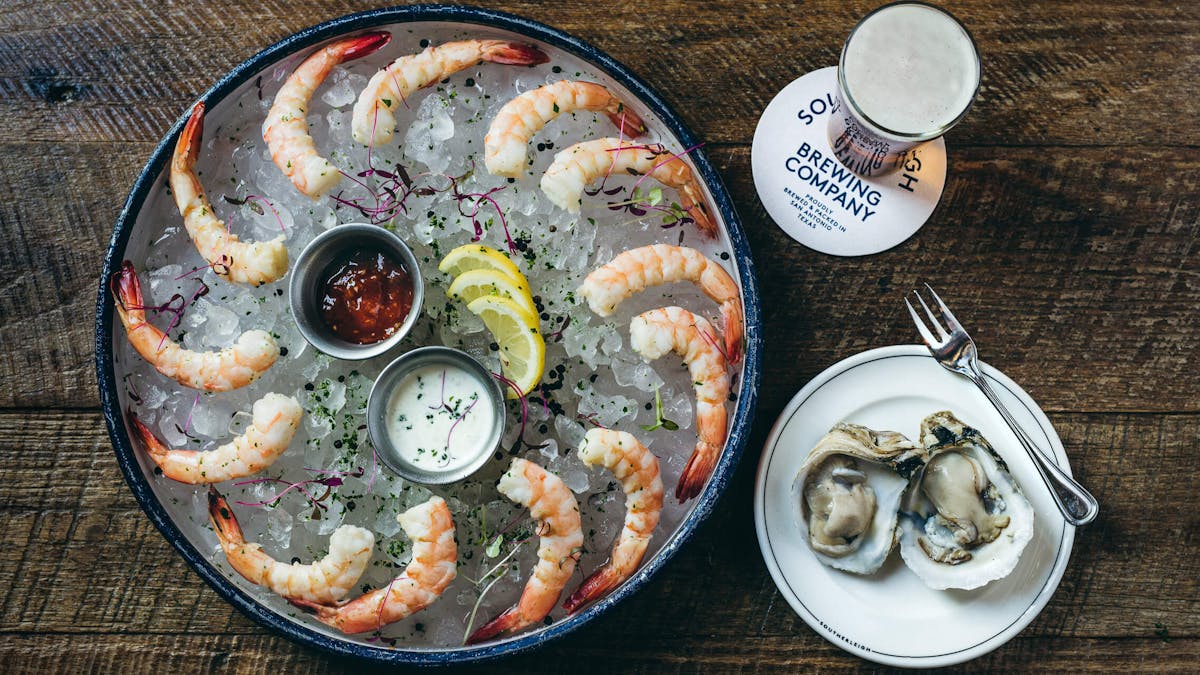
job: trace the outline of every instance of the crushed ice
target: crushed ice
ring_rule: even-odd
[[[543,307],[542,326],[547,338],[547,387],[531,395],[523,445],[518,445],[519,405],[509,402],[509,433],[501,455],[471,479],[430,490],[393,476],[379,465],[365,432],[363,415],[372,379],[396,354],[356,363],[336,361],[312,348],[300,336],[287,307],[287,278],[255,289],[225,283],[206,270],[182,276],[203,265],[182,226],[168,191],[151,190],[128,256],[139,263],[148,304],[164,303],[174,294],[191,295],[202,279],[211,292],[195,301],[170,337],[195,350],[220,349],[252,327],[270,332],[285,352],[260,380],[240,391],[198,396],[156,373],[122,340],[117,341],[119,368],[127,373],[125,401],[172,447],[211,450],[245,429],[253,402],[269,391],[295,396],[305,408],[305,420],[286,454],[261,475],[284,482],[218,486],[232,504],[270,501],[288,484],[343,473],[341,486],[310,484],[267,507],[233,506],[247,535],[278,560],[314,561],[327,551],[329,533],[345,522],[375,531],[378,549],[358,588],[384,588],[412,555],[395,515],[436,493],[448,499],[456,519],[460,575],[438,604],[383,631],[399,645],[457,647],[480,588],[474,583],[533,528],[526,512],[499,496],[494,484],[511,460],[512,449],[558,473],[578,497],[586,540],[580,568],[585,575],[605,562],[624,515],[624,497],[609,471],[584,467],[576,452],[586,430],[596,424],[632,431],[660,457],[664,485],[673,487],[693,447],[693,392],[686,369],[671,355],[648,365],[631,350],[626,337],[630,318],[650,308],[674,303],[715,318],[717,308],[689,284],[655,288],[626,300],[612,318],[595,317],[573,294],[586,273],[622,250],[651,243],[685,243],[713,255],[729,247],[703,241],[693,230],[665,229],[653,220],[629,223],[629,214],[605,209],[603,194],[591,198],[577,217],[553,206],[541,193],[537,182],[555,153],[579,141],[616,133],[606,118],[590,114],[562,115],[534,138],[528,171],[513,183],[487,174],[481,158],[484,133],[499,107],[516,94],[579,72],[579,79],[602,80],[582,64],[563,56],[535,69],[481,64],[409,98],[397,113],[398,129],[391,145],[370,149],[371,166],[391,171],[402,165],[414,180],[445,187],[444,175],[462,176],[461,192],[480,193],[500,186],[494,196],[522,250],[512,256],[529,279]],[[252,80],[231,101],[210,112],[199,170],[217,214],[240,236],[264,241],[284,233],[292,261],[311,238],[338,223],[366,221],[361,212],[301,196],[271,162],[260,129],[272,96],[297,61],[263,74],[261,98]],[[448,192],[414,196],[388,225],[411,244],[427,281],[425,312],[404,348],[436,342],[463,348],[498,371],[499,365],[481,320],[445,298],[450,279],[435,269],[443,254],[474,236],[474,224]],[[348,174],[334,193],[366,200],[380,185],[378,177],[357,175],[367,169],[368,150],[350,141],[350,106],[374,69],[402,53],[415,52],[420,38],[454,39],[464,36],[399,34],[382,53],[334,70],[313,100],[308,119],[316,147]],[[191,521],[190,537],[226,569],[207,529],[205,490],[154,476],[154,489],[177,521]],[[536,540],[524,545],[482,604],[477,625],[517,600],[536,554]],[[648,560],[692,509],[669,497]],[[319,630],[328,630],[227,570],[227,574],[265,604]],[[482,243],[507,251],[504,230],[489,206],[481,210]],[[679,424],[680,431],[638,429],[654,423],[653,392],[661,387],[665,416]],[[484,549],[507,526],[501,556],[489,557]],[[607,186],[631,186],[635,178],[613,175]],[[652,129],[663,127],[647,114]]]

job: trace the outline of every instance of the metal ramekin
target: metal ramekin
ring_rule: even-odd
[[[318,350],[338,359],[351,360],[363,360],[383,354],[395,346],[408,334],[421,311],[423,302],[423,279],[415,256],[403,241],[395,234],[381,227],[365,223],[339,225],[315,237],[302,251],[293,266],[289,289],[289,301],[292,314],[303,337]],[[322,287],[330,267],[342,254],[368,245],[376,245],[391,256],[405,268],[413,285],[412,307],[400,327],[391,337],[375,343],[358,344],[340,338],[329,329],[321,315]]]
[[[441,346],[429,346],[410,351],[400,356],[385,368],[376,379],[369,396],[367,414],[368,433],[382,463],[397,475],[413,482],[425,484],[447,484],[466,478],[483,466],[501,443],[505,429],[506,413],[503,393],[496,379],[479,361],[463,351]],[[491,435],[481,443],[476,456],[467,464],[452,470],[437,470],[418,466],[404,459],[400,450],[393,445],[386,427],[387,408],[395,388],[409,374],[419,367],[442,364],[459,367],[476,376],[490,400],[490,409],[495,421]]]

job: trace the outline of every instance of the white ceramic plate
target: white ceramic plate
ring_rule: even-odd
[[[1012,638],[1035,618],[1056,590],[1068,562],[1075,529],[1066,524],[1024,450],[998,413],[970,381],[942,369],[922,345],[885,347],[857,354],[830,367],[807,384],[786,407],[769,434],[759,466],[754,502],[757,535],[768,568],[782,595],[805,622],[827,640],[853,654],[883,664],[907,667],[936,667],[959,663],[986,654]],[[920,422],[927,414],[949,408],[966,423],[979,429],[1002,456],[1037,512],[1035,531],[1015,570],[1007,577],[971,591],[938,591],[927,588],[903,563],[897,549],[875,575],[859,576],[823,566],[800,538],[791,493],[793,479],[810,449],[836,423],[844,421],[901,432],[917,440]],[[982,372],[1023,427],[1059,466],[1070,472],[1063,445],[1043,412],[1019,386],[994,368],[981,363]]]

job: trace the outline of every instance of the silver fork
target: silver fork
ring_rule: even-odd
[[[1050,460],[1021,427],[993,391],[979,369],[976,345],[933,289],[926,283],[926,288],[938,305],[941,317],[949,329],[948,334],[918,291],[912,291],[939,335],[934,336],[906,296],[905,302],[912,317],[929,350],[943,368],[965,376],[977,385],[1005,420],[1033,461],[1041,477],[1067,521],[1076,526],[1087,524],[1095,518],[1099,510],[1098,502],[1088,491]]]

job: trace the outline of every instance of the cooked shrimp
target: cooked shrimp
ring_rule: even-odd
[[[319,620],[347,634],[378,630],[386,625],[411,615],[427,607],[435,601],[456,577],[457,546],[455,540],[455,528],[449,508],[441,497],[433,497],[427,501],[400,514],[397,519],[406,534],[413,542],[413,557],[405,570],[386,587],[372,591],[340,606],[330,606],[326,603],[300,602],[294,603],[315,613]]]
[[[224,222],[217,218],[195,171],[202,140],[204,109],[204,102],[197,102],[176,145],[169,172],[170,187],[186,228],[199,253],[212,267],[215,273],[230,281],[258,286],[281,278],[287,272],[288,256],[283,234],[268,242],[244,242],[229,231]]]
[[[392,138],[395,125],[394,111],[417,91],[464,69],[482,62],[513,65],[534,65],[547,62],[550,58],[536,47],[502,40],[467,40],[432,46],[417,54],[400,57],[374,75],[360,94],[353,109],[352,134],[355,141],[367,145],[384,144]]]
[[[663,490],[657,458],[630,433],[600,428],[593,428],[587,432],[579,450],[579,458],[588,465],[601,465],[609,469],[620,482],[626,495],[626,514],[623,528],[613,547],[610,561],[591,575],[569,598],[563,607],[571,614],[583,605],[601,597],[632,575],[639,565],[658,522],[663,501]]]
[[[589,183],[613,173],[641,175],[648,174],[663,184],[679,191],[680,204],[706,236],[715,237],[716,227],[709,214],[702,191],[691,170],[681,157],[674,155],[662,145],[644,145],[615,138],[601,138],[576,144],[558,153],[541,179],[540,187],[553,203],[572,213],[579,213],[583,191]]]
[[[116,309],[132,345],[141,356],[161,373],[185,386],[206,391],[228,391],[248,385],[264,373],[279,357],[279,349],[271,335],[261,330],[250,330],[242,333],[235,344],[217,352],[196,352],[184,349],[147,320],[141,287],[135,269],[130,261],[124,261],[120,269],[113,275],[112,284]]]
[[[263,135],[276,165],[288,176],[299,191],[315,201],[337,184],[341,177],[339,170],[326,159],[318,154],[308,128],[307,113],[311,97],[335,66],[373,53],[388,43],[392,36],[386,32],[369,32],[332,43],[313,53],[295,70],[278,91],[263,126]]]
[[[210,521],[231,567],[252,583],[266,587],[282,597],[303,602],[332,603],[345,596],[362,576],[371,557],[375,541],[374,534],[363,528],[350,525],[339,526],[331,535],[328,554],[315,563],[304,565],[297,562],[289,564],[277,561],[263,551],[261,545],[246,542],[238,521],[226,500],[214,487],[210,486],[208,496]]]
[[[604,112],[625,137],[638,137],[647,131],[643,121],[608,89],[598,84],[579,81],[560,81],[520,94],[504,105],[494,118],[485,139],[485,164],[491,174],[517,178],[527,161],[527,148],[532,137],[548,123],[560,114],[582,110]]]
[[[730,389],[730,381],[726,369],[726,360],[717,344],[717,338],[711,325],[705,319],[679,307],[664,307],[643,313],[632,320],[630,329],[631,347],[649,361],[673,351],[687,364],[696,395],[696,424],[698,442],[680,477],[675,493],[677,500],[684,502],[699,494],[716,464],[725,441],[727,426],[726,400]]]
[[[514,632],[541,621],[549,614],[574,571],[577,560],[582,551],[583,538],[578,505],[573,493],[562,480],[536,464],[517,457],[498,483],[498,490],[511,500],[529,508],[532,517],[538,521],[539,548],[538,560],[517,604],[475,631],[467,640],[467,644],[474,644],[506,632]]]
[[[731,364],[739,361],[743,328],[742,306],[738,287],[733,279],[723,267],[694,249],[663,244],[657,244],[625,251],[606,264],[590,273],[578,290],[586,298],[592,311],[601,316],[609,316],[623,300],[652,286],[681,281],[689,281],[697,285],[707,296],[720,305],[725,335],[724,343],[726,355]]]
[[[174,480],[191,484],[209,484],[252,475],[267,468],[287,449],[298,426],[303,413],[301,406],[294,398],[276,393],[268,393],[252,405],[252,423],[243,434],[213,450],[208,451],[167,448],[140,419],[131,415],[133,427],[148,454],[165,476]]]

